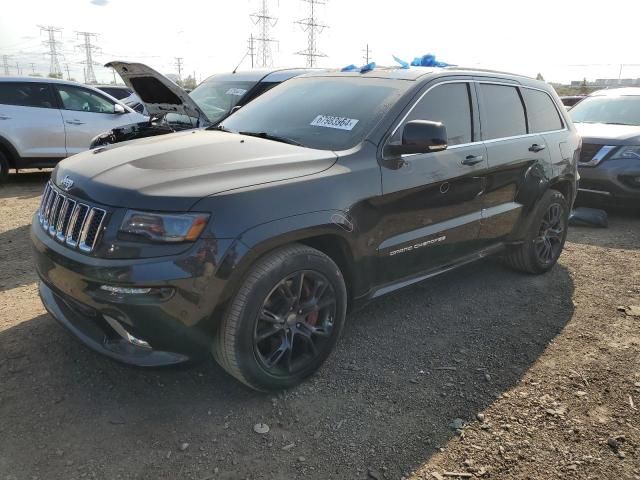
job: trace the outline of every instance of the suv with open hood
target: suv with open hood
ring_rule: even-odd
[[[112,129],[102,133],[94,138],[91,144],[92,148],[125,141],[170,133],[177,131],[217,125],[233,111],[241,107],[280,83],[294,77],[318,70],[300,68],[261,70],[217,74],[209,77],[190,93],[163,75],[144,64],[114,61],[104,65],[116,70],[126,84],[135,93],[129,98],[135,98],[135,104],[124,101],[136,111],[140,103],[140,111],[149,116],[149,120]]]
[[[576,192],[576,164],[580,149],[580,139],[554,91],[545,83],[519,76],[458,68],[383,68],[361,72],[329,72],[297,77],[276,87],[225,119],[218,127],[177,133],[94,149],[62,162],[52,174],[30,228],[43,303],[52,315],[91,348],[117,360],[143,366],[176,364],[209,352],[232,375],[253,388],[263,390],[289,387],[317,370],[332,351],[344,325],[347,309],[489,255],[502,254],[508,264],[524,272],[543,273],[553,268],[564,246],[570,209]]]

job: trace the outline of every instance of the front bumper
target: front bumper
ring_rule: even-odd
[[[623,160],[605,160],[595,167],[579,167],[580,176],[579,193],[581,197],[597,198],[605,202],[633,205],[640,199],[640,161],[633,159],[625,159]]]
[[[40,278],[40,295],[44,305],[51,315],[90,348],[116,360],[133,365],[147,367],[177,364],[201,358],[209,351],[217,317],[215,313],[226,282],[216,275],[226,252],[231,250],[232,240],[201,239],[186,252],[175,256],[124,260],[100,259],[65,247],[47,234],[34,216],[31,231],[31,236],[37,272]],[[115,293],[101,289],[102,286],[151,289],[146,293]]]

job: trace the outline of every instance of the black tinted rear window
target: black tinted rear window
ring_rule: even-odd
[[[0,104],[34,107],[45,108],[56,108],[53,101],[49,85],[47,84],[24,82],[0,82]]]
[[[538,133],[548,131],[558,130],[564,127],[554,103],[548,94],[544,92],[527,88],[521,90],[526,105],[530,131],[532,133]]]
[[[522,135],[527,133],[524,109],[518,92],[516,88],[511,86],[488,84],[480,84],[480,90],[483,100],[482,132],[484,140]]]

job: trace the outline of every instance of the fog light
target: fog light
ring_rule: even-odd
[[[151,288],[138,288],[124,287],[120,287],[109,285],[103,285],[99,287],[102,290],[113,294],[117,294],[124,295],[122,294],[131,295],[143,295],[147,294],[151,292]]]

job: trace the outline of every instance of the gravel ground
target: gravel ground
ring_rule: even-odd
[[[338,349],[319,373],[299,387],[275,396],[252,392],[225,374],[212,360],[196,366],[159,370],[142,370],[125,367],[94,354],[68,335],[44,310],[38,298],[28,239],[28,226],[48,174],[30,173],[12,178],[0,191],[0,479],[277,479],[284,478],[355,479],[547,478],[640,479],[640,320],[632,306],[640,306],[640,215],[613,214],[608,229],[574,228],[559,265],[546,276],[536,277],[511,272],[492,260],[477,263],[384,298],[351,315]],[[268,424],[269,433],[255,433],[254,424]]]

